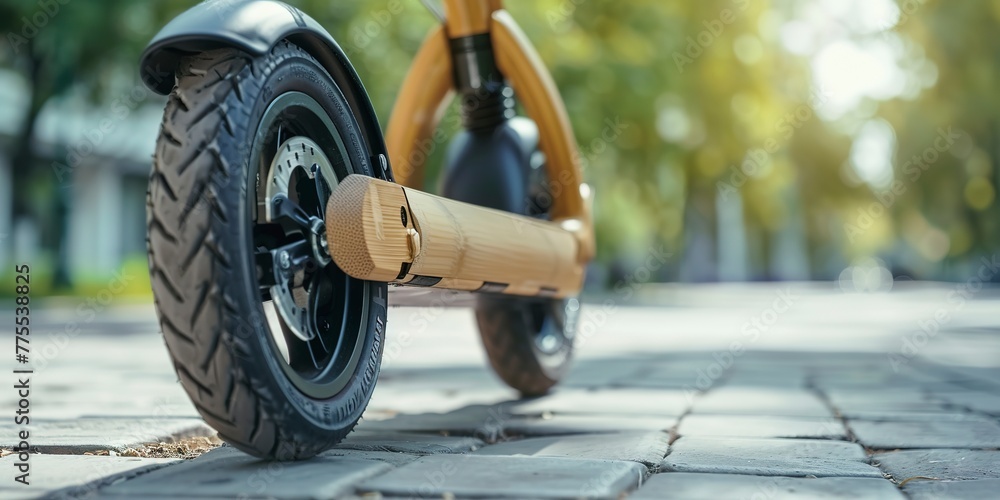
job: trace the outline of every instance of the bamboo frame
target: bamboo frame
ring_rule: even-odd
[[[479,34],[488,33],[490,28],[490,18],[493,11],[498,9],[499,2],[491,2],[487,0],[444,0],[445,25],[450,39]]]
[[[395,180],[402,185],[418,189],[423,186],[425,161],[437,145],[432,138],[453,95],[453,84],[452,67],[445,27],[439,26],[428,35],[419,50],[405,78],[386,130],[386,144]]]
[[[577,294],[582,286],[585,264],[576,261],[578,246],[574,235],[554,224],[440,197],[363,175],[353,174],[341,181],[327,203],[327,236],[331,257],[344,272],[358,279],[472,291],[481,290],[515,295],[565,297]]]
[[[581,247],[579,258],[581,262],[589,261],[595,254],[591,217],[583,186],[579,152],[565,107],[554,81],[526,36],[509,14],[503,10],[494,12],[492,16],[491,33],[497,64],[502,73],[507,77],[528,114],[538,124],[540,135],[540,148],[546,155],[547,180],[553,195],[553,203],[549,212],[550,218],[576,234]]]
[[[444,0],[446,20],[424,40],[405,78],[387,128],[386,141],[395,178],[403,187],[371,181],[350,197],[345,189],[341,209],[351,211],[346,200],[363,204],[353,212],[363,224],[352,228],[335,223],[344,233],[340,239],[328,230],[338,265],[354,277],[407,284],[419,284],[474,291],[491,282],[507,284],[503,292],[523,295],[550,294],[565,296],[579,291],[584,265],[596,254],[587,189],[583,182],[579,154],[567,114],[556,85],[532,45],[499,0]],[[488,33],[493,44],[496,63],[527,112],[540,128],[540,147],[547,157],[546,175],[554,201],[549,211],[551,222],[542,222],[443,199],[416,190],[423,188],[425,162],[438,143],[435,133],[442,115],[453,96],[454,78],[448,39]],[[385,222],[390,205],[404,201],[411,212],[411,226]],[[508,230],[514,220],[520,229],[529,228],[530,237]],[[502,262],[503,269],[500,273],[487,269]],[[567,254],[566,238],[571,237],[573,251]],[[356,236],[360,245],[347,244]],[[419,253],[404,255],[406,248]],[[404,263],[410,270],[400,273]]]

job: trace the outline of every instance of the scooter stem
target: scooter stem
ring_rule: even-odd
[[[345,272],[354,278],[405,285],[534,296],[565,297],[577,294],[582,286],[585,262],[580,262],[580,239],[572,230],[580,224],[563,224],[531,218],[440,197],[367,176],[352,174],[343,179],[330,197],[326,209],[326,234],[332,259]]]

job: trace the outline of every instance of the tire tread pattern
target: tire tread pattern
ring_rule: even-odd
[[[168,98],[150,176],[147,197],[147,241],[151,282],[164,339],[180,382],[202,417],[230,444],[252,455],[285,460],[311,457],[341,440],[352,428],[318,437],[315,433],[282,424],[289,409],[283,395],[259,379],[263,375],[243,369],[250,354],[249,339],[238,331],[247,328],[247,319],[240,314],[237,300],[244,282],[230,253],[240,233],[232,221],[244,220],[236,214],[243,176],[233,174],[246,165],[233,165],[230,157],[242,158],[245,151],[231,151],[242,140],[234,134],[240,125],[248,123],[252,103],[245,100],[268,93],[263,86],[264,76],[290,57],[311,57],[300,48],[282,41],[266,57],[256,58],[229,48],[184,57],[176,76],[177,83]]]

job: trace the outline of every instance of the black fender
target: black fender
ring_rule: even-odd
[[[140,72],[142,80],[149,89],[161,95],[167,95],[174,87],[174,75],[183,56],[225,47],[237,48],[257,57],[266,53],[280,41],[286,39],[304,49],[320,62],[342,91],[366,137],[374,171],[388,180],[392,180],[385,143],[378,120],[368,95],[360,79],[345,53],[331,35],[316,21],[296,8],[275,0],[208,0],[194,6],[173,19],[155,35],[140,57]]]

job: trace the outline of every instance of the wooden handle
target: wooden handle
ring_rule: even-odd
[[[347,274],[359,279],[463,290],[497,292],[527,296],[542,295],[560,297],[575,295],[581,288],[584,270],[578,259],[578,238],[571,232],[553,223],[451,200],[366,176],[350,175],[336,187],[327,204],[327,237],[332,258]]]

